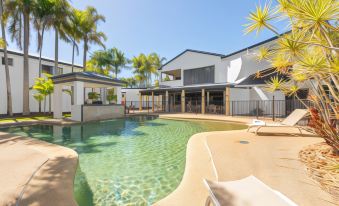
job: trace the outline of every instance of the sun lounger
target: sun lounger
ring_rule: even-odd
[[[298,205],[278,191],[272,189],[254,176],[250,176],[240,180],[223,182],[219,182],[204,180],[204,182],[209,191],[209,197],[207,198],[205,206],[210,206],[212,202],[214,206],[296,206]]]
[[[266,123],[265,121],[254,119],[251,125],[249,123],[247,131],[250,131],[251,128],[256,128],[255,133],[256,135],[260,129],[264,127],[293,127],[298,128],[301,134],[302,134],[302,129],[306,129],[305,128],[297,125],[297,123],[307,115],[308,111],[305,109],[296,109],[287,117],[280,123]]]

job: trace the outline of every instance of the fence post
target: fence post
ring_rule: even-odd
[[[256,119],[258,119],[259,113],[259,102],[257,99],[256,104]]]
[[[275,97],[273,94],[272,105],[273,115],[272,113],[273,117],[272,115],[273,121],[275,121]]]
[[[234,116],[234,101],[230,101],[230,104],[232,108],[232,116]]]

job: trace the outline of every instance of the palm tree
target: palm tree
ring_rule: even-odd
[[[78,45],[80,41],[82,36],[80,28],[81,24],[81,11],[77,9],[73,8],[70,17],[69,22],[66,26],[66,31],[71,41],[72,45],[72,72],[74,72],[74,60],[75,52],[76,50],[78,56],[79,52],[79,48]]]
[[[99,50],[92,53],[91,58],[87,63],[87,66],[89,66],[88,70],[98,73],[106,75],[108,75],[110,70],[112,69],[111,63],[112,61],[112,59],[109,52],[105,50]]]
[[[102,32],[98,32],[97,30],[97,26],[100,21],[106,22],[105,21],[105,17],[102,15],[98,14],[97,10],[93,7],[88,6],[82,13],[81,18],[81,23],[80,27],[82,35],[82,38],[84,42],[83,66],[84,71],[86,71],[87,53],[89,49],[89,44],[97,44],[105,48],[105,46],[102,41],[107,39],[105,34]]]
[[[6,36],[6,32],[5,30],[6,24],[3,13],[4,9],[3,0],[0,0],[0,14],[2,37],[3,44],[2,46],[4,51],[5,69],[6,80],[7,96],[7,111],[8,115],[13,116],[12,106],[12,102],[11,87],[9,70],[8,59],[7,45]]]
[[[154,53],[148,54],[150,55],[141,54],[137,57],[132,58],[132,64],[135,69],[136,77],[139,81],[143,81],[144,83],[143,87],[144,86],[151,86],[152,80],[152,75],[158,75],[158,69],[162,64],[162,63],[165,59],[166,58],[161,58],[158,54]]]
[[[44,36],[45,31],[51,27],[53,22],[53,18],[52,14],[54,5],[52,3],[56,3],[49,0],[37,0],[37,3],[33,11],[33,24],[38,34],[38,40],[39,62],[39,77],[41,77],[42,73],[42,65],[41,60]],[[39,113],[40,111],[40,106],[42,105],[39,105]]]
[[[23,62],[23,115],[30,115],[29,102],[29,62],[28,58],[29,46],[30,21],[30,17],[33,9],[36,3],[36,0],[7,0],[6,3],[6,9],[5,13],[9,16],[10,23],[9,30],[11,34],[12,40],[15,39],[18,46],[22,50],[22,29],[23,31],[23,51],[24,55]]]
[[[129,62],[130,61],[126,58],[124,53],[116,48],[111,48],[113,49],[108,50],[109,56],[110,56],[111,64],[114,70],[115,76],[115,78],[117,78],[119,73],[121,72],[121,68],[125,67]]]
[[[67,0],[55,0],[54,2],[52,14],[52,24],[54,28],[55,34],[55,59],[54,66],[55,72],[58,68],[58,59],[59,41],[59,37],[63,40],[67,42],[69,42],[69,40],[66,31],[67,24],[69,21],[70,14],[71,14],[70,10],[70,6]]]

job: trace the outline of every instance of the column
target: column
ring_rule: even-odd
[[[226,87],[225,94],[225,115],[228,116],[230,115],[230,87]]]
[[[107,88],[100,88],[100,94],[102,103],[105,104],[107,103]]]
[[[204,114],[205,114],[205,89],[202,89],[201,98],[201,113]]]
[[[114,90],[115,95],[117,95],[117,102],[115,103],[120,104],[121,104],[121,100],[122,96],[121,91],[121,87],[115,87]]]
[[[155,106],[154,98],[154,94],[153,90],[151,94],[152,96],[152,112],[154,112]]]
[[[139,111],[142,111],[142,95],[139,91]]]
[[[185,104],[186,106],[185,101],[185,90],[182,90],[181,95],[181,112],[184,113],[185,113]]]
[[[62,113],[63,104],[62,91],[62,85],[58,84],[57,83],[54,87],[53,100],[54,100],[53,105],[53,118],[57,119],[61,119],[63,118]]]
[[[207,108],[209,105],[209,100],[210,94],[208,90],[207,93],[207,98],[206,96],[207,100],[206,102],[207,104]]]
[[[169,112],[169,95],[168,91],[166,91],[165,96],[165,111],[168,112]]]
[[[78,81],[76,81],[72,84],[74,84],[74,105],[83,105],[84,103],[84,82]]]

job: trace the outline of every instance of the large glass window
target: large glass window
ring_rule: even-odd
[[[215,68],[214,66],[210,66],[206,67],[198,68],[194,69],[184,70],[184,85],[202,84],[213,83],[214,83],[215,76],[214,72]]]

